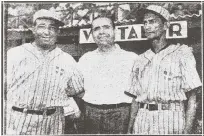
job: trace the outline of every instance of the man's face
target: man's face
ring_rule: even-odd
[[[113,44],[114,42],[114,30],[111,20],[108,18],[98,18],[92,22],[92,32],[93,38],[95,42],[98,46],[109,46]]]
[[[163,35],[166,29],[165,28],[165,27],[164,23],[163,23],[161,18],[159,16],[152,13],[146,13],[143,20],[144,26],[145,34],[148,39],[155,39],[161,37],[162,33]]]
[[[36,24],[34,28],[34,33],[33,31],[35,38],[36,44],[44,49],[49,49],[54,46],[55,46],[56,41],[58,33],[58,27],[57,27],[55,22],[54,20],[46,19],[37,19],[36,22]]]

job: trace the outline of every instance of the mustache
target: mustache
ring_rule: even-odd
[[[35,36],[45,38],[52,38],[57,36],[51,35],[39,34],[35,34]]]
[[[54,39],[58,39],[56,37],[52,36],[45,36],[39,35],[37,36],[36,37],[36,38],[45,39],[51,39],[49,40]]]
[[[39,37],[46,38],[53,38],[55,36],[45,36],[39,35]]]
[[[108,34],[100,34],[99,33],[98,38],[106,37],[110,37],[110,35]]]
[[[145,33],[154,33],[156,31],[145,31]]]

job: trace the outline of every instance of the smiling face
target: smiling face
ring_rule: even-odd
[[[95,42],[98,46],[112,46],[114,43],[114,28],[112,22],[109,18],[101,17],[103,18],[98,18],[93,21],[92,24],[92,32],[93,38]]]
[[[157,15],[150,12],[146,13],[143,20],[144,26],[145,34],[148,39],[156,39],[160,37],[164,34],[165,34],[166,30],[166,23],[163,22],[161,18]]]
[[[38,46],[44,49],[49,49],[57,46],[54,44],[56,43],[58,32],[59,31],[55,21],[50,19],[38,19],[37,18],[36,23],[34,27],[34,31],[33,32],[35,37],[35,41]]]

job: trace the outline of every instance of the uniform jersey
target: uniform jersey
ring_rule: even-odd
[[[19,133],[26,134],[48,134],[48,132],[36,130],[39,128],[38,123],[45,121],[40,115],[33,115],[27,114],[27,116],[23,116],[21,112],[16,112],[11,109],[12,105],[13,106],[35,110],[43,109],[49,107],[66,107],[65,112],[73,113],[78,111],[78,108],[73,98],[67,96],[65,90],[67,83],[70,79],[74,79],[77,83],[75,75],[77,75],[76,64],[75,60],[68,54],[62,51],[58,48],[56,48],[50,52],[45,56],[41,53],[35,45],[29,43],[21,46],[10,49],[7,54],[7,102],[8,114],[7,118],[8,122],[7,125],[14,127],[12,128],[18,135]],[[60,134],[63,130],[59,128],[63,123],[63,115],[58,113],[60,116],[54,117],[43,123],[48,123],[49,128],[50,123],[53,123],[53,118],[56,118],[55,121],[58,122],[57,126],[52,126],[56,128],[54,130],[59,129],[59,133],[51,133],[54,134]],[[28,129],[34,129],[35,133],[29,131]],[[16,121],[17,125],[20,120],[20,125],[14,126]],[[63,113],[67,115],[70,113]],[[25,125],[29,122],[28,126]],[[46,128],[46,124],[44,127]],[[23,126],[19,127],[16,126]]]
[[[128,92],[133,95],[137,96],[136,101],[142,103],[151,103],[156,104],[167,103],[171,103],[171,110],[162,110],[150,111],[144,108],[140,108],[136,117],[134,127],[134,134],[171,134],[182,133],[185,126],[185,116],[184,105],[183,101],[187,99],[185,92],[189,91],[202,85],[198,75],[196,69],[196,63],[191,48],[185,45],[176,44],[178,45],[171,45],[156,54],[150,49],[140,56],[140,58],[135,62],[131,78],[131,87]]]
[[[186,92],[191,90],[202,85],[196,69],[196,64],[195,59],[192,53],[192,51],[189,47],[185,45],[181,45],[177,44],[178,45],[171,45],[165,49],[156,54],[150,49],[140,56],[141,57],[137,60],[135,62],[132,74],[132,81],[130,91],[128,92],[138,97],[137,98],[136,101],[146,103],[154,103],[163,102],[163,103],[171,101],[182,101],[187,99],[185,93]]]

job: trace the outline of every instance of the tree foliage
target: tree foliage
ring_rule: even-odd
[[[32,17],[35,12],[40,9],[56,10],[61,15],[61,19],[64,21],[67,26],[83,25],[84,24],[90,23],[94,17],[100,14],[114,16],[116,22],[118,20],[133,19],[137,20],[137,16],[138,10],[142,9],[153,3],[128,3],[123,2],[117,3],[119,2],[105,3],[92,3],[86,2],[82,3],[70,3],[59,3],[55,2],[55,3],[48,2],[44,3],[37,2],[35,3],[7,3],[8,5],[8,28],[17,28],[21,27],[25,28],[33,26],[32,25]],[[161,2],[159,3],[154,3],[156,5],[160,5],[164,7],[169,10],[170,13],[175,15],[176,16],[180,15],[193,14],[198,14],[201,9],[201,7],[200,3],[189,3],[167,2]]]

